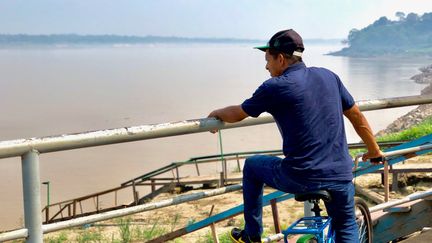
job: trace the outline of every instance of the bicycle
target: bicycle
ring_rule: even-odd
[[[313,217],[303,217],[295,222],[285,230],[281,231],[284,236],[284,242],[288,243],[287,235],[298,234],[302,234],[304,235],[297,240],[297,243],[310,243],[314,242],[319,243],[330,243],[335,242],[335,233],[331,226],[331,217],[320,215],[319,201],[331,200],[329,192],[325,190],[321,190],[298,194],[294,194],[297,201],[308,201],[314,204],[312,210],[316,215]],[[359,242],[364,243],[369,243],[373,242],[372,221],[368,206],[362,198],[355,197],[355,208],[356,222],[358,226],[359,234]],[[432,150],[432,144],[427,144],[403,149],[395,150],[383,153],[381,157],[375,158],[371,158],[370,162],[375,163],[384,162],[384,163],[394,156],[405,155],[414,153],[425,150]],[[359,164],[359,160],[364,154],[360,154],[355,157],[353,171],[357,170]]]
[[[331,198],[329,191],[324,190],[320,190],[318,191],[314,191],[296,194],[295,195],[295,200],[302,202],[307,201],[314,204],[314,206],[311,210],[316,215],[311,217],[303,217],[295,222],[285,230],[282,231],[284,238],[284,242],[288,243],[287,235],[302,234],[303,236],[298,239],[297,243],[335,243],[335,232],[332,228],[331,221],[333,220],[328,216],[321,216],[320,212],[322,211],[319,207],[319,201],[322,200],[326,202],[330,202]],[[356,196],[354,205],[359,238],[359,243],[373,243],[373,228],[371,217],[368,206],[364,200]],[[369,162],[377,163],[385,161],[385,157],[393,154],[394,153],[384,153],[383,157],[375,158],[371,158]],[[364,154],[360,154],[355,157],[353,172],[357,169],[359,160]],[[399,151],[394,154],[401,154],[404,151]]]
[[[335,242],[335,234],[331,224],[332,219],[328,216],[321,216],[320,212],[322,211],[319,206],[319,201],[322,200],[326,202],[330,201],[331,197],[329,192],[325,190],[318,190],[320,191],[304,192],[306,193],[295,194],[295,200],[303,202],[304,201],[308,201],[314,204],[313,208],[311,209],[315,214],[315,216],[309,217],[303,217],[295,222],[285,230],[282,231],[284,238],[284,242],[288,243],[287,235],[302,234],[303,236],[298,239],[296,243],[310,243],[314,242],[319,243],[331,243]],[[372,231],[372,221],[368,207],[365,201],[361,198],[355,197],[355,204],[356,220],[359,230],[359,242],[364,243],[372,243],[373,234]]]
[[[316,215],[312,217],[303,217],[295,222],[285,230],[282,232],[284,236],[284,242],[288,243],[287,236],[295,234],[302,234],[303,236],[298,239],[296,243],[307,243],[311,242],[324,243],[330,243],[335,242],[335,232],[332,228],[331,221],[333,220],[328,216],[321,216],[320,212],[322,211],[319,207],[319,201],[329,202],[331,199],[330,193],[325,190],[315,191],[295,194],[295,200],[302,202],[308,201],[314,205],[311,210]],[[359,243],[372,243],[373,236],[372,227],[372,221],[368,207],[365,201],[358,197],[354,197],[355,201],[354,205],[356,217],[356,222],[358,227]],[[354,163],[354,171],[357,169],[359,160],[362,154],[355,156]],[[384,161],[384,157],[370,159],[370,161],[374,163]]]

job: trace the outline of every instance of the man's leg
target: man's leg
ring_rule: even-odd
[[[262,206],[263,188],[265,184],[276,189],[291,193],[301,191],[306,188],[304,186],[297,183],[288,176],[284,175],[280,168],[282,159],[278,157],[270,156],[257,155],[246,159],[243,171],[243,191],[244,207],[245,229],[246,233],[251,236],[261,236],[262,232]]]
[[[281,159],[277,157],[267,156],[257,156],[259,155],[247,158],[243,169],[243,192],[244,208],[245,230],[248,235],[252,237],[261,236],[262,232],[262,206],[263,188],[265,183],[265,179],[271,176],[276,163],[280,163]]]
[[[354,199],[354,186],[352,182],[347,183],[342,183],[330,186],[328,189],[331,193],[332,199],[330,203],[326,203],[327,212],[332,218],[332,225],[336,232],[336,242],[340,243],[353,242],[358,242],[358,228],[355,220]]]

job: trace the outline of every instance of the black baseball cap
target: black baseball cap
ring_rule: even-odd
[[[302,53],[303,52],[305,48],[304,49],[303,41],[301,37],[298,33],[291,29],[287,29],[289,30],[284,30],[280,31],[273,35],[267,44],[268,45],[255,47],[257,49],[262,50],[260,51],[265,51],[269,49],[274,49],[278,51],[292,55],[299,56],[301,57]]]

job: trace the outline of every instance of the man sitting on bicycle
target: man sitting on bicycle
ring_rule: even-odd
[[[249,116],[257,117],[264,112],[270,113],[275,119],[283,138],[283,150],[285,158],[259,155],[248,158],[245,162],[243,173],[243,189],[245,230],[234,228],[231,232],[231,237],[234,242],[261,242],[262,226],[262,200],[264,184],[285,192],[294,193],[324,189],[330,192],[332,200],[325,205],[336,232],[336,242],[355,242],[358,237],[354,208],[354,187],[352,181],[352,160],[349,154],[344,127],[343,114],[349,119],[358,134],[365,143],[368,150],[363,159],[378,157],[382,155],[367,121],[337,75],[327,69],[314,67],[306,67],[301,58],[304,48],[302,38],[293,29],[277,32],[264,47],[256,47],[265,52],[266,68],[272,76],[260,86],[251,97],[240,104],[212,111],[209,115],[225,122],[238,122]]]

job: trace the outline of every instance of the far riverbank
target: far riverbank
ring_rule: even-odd
[[[385,134],[397,132],[404,130],[412,126],[421,123],[425,119],[430,116],[432,116],[432,104],[425,104],[419,106],[413,110],[402,116],[397,119],[385,128],[377,133],[376,136],[381,136]],[[422,84],[430,84],[421,91],[421,95],[432,95],[432,64],[419,69],[421,73],[415,75],[411,78],[414,82]]]

